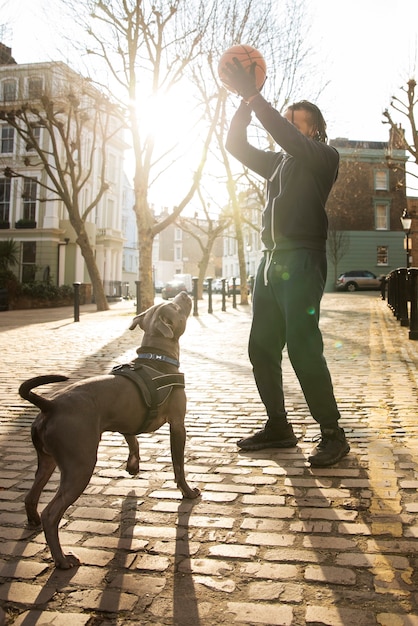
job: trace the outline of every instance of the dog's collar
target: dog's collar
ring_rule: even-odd
[[[161,361],[166,362],[175,366],[178,367],[180,366],[180,362],[177,360],[170,357],[164,355],[160,355],[152,353],[138,353],[137,359],[145,359],[150,360]]]

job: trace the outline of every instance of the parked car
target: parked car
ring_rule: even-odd
[[[222,292],[222,279],[212,279],[211,285],[211,289],[212,293],[218,294]],[[203,291],[208,292],[209,281],[206,279],[204,279],[203,284]]]
[[[173,280],[166,283],[162,289],[161,294],[163,299],[168,299],[173,298],[179,293],[183,291],[187,291],[185,283],[177,280]]]
[[[173,278],[174,279],[172,280],[179,281],[185,284],[188,293],[191,294],[193,291],[193,278],[191,274],[183,274],[177,273]]]
[[[226,292],[228,296],[232,295],[234,291],[234,287],[232,278],[227,281],[227,283]],[[241,292],[240,278],[236,278],[235,281],[235,294],[240,294]],[[249,295],[250,291],[250,288],[247,282],[247,292]]]
[[[336,282],[336,289],[352,292],[359,290],[380,290],[383,276],[378,277],[372,272],[365,270],[355,270],[342,273],[338,278]]]
[[[217,278],[219,279],[214,279],[212,283],[212,292],[215,293],[219,294],[222,293],[222,279]]]

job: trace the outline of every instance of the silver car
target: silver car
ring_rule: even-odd
[[[338,278],[336,282],[336,289],[352,292],[359,290],[380,290],[381,287],[382,277],[378,277],[372,272],[365,270],[354,270],[356,271],[343,272]]]

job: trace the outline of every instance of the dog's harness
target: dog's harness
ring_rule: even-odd
[[[185,387],[184,377],[184,373],[163,374],[157,370],[140,362],[142,359],[163,362],[167,362],[178,367],[180,363],[171,357],[149,353],[140,353],[137,359],[129,363],[116,366],[111,370],[112,374],[125,376],[131,380],[136,386],[149,410],[147,423],[156,417],[160,406],[167,400],[174,387]]]

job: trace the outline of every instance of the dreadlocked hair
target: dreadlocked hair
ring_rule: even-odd
[[[319,108],[314,104],[306,100],[302,100],[289,106],[288,109],[291,111],[302,110],[307,112],[310,114],[311,120],[315,130],[315,140],[327,143],[326,123],[322,114]]]

